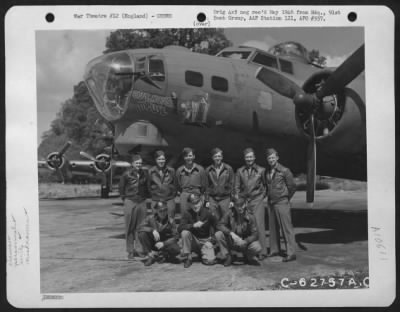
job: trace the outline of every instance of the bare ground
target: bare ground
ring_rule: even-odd
[[[95,292],[170,291],[260,290],[277,289],[284,278],[291,280],[323,276],[338,276],[359,274],[368,275],[368,248],[366,221],[366,192],[334,192],[329,190],[316,192],[316,204],[310,209],[304,203],[305,194],[298,191],[293,201],[293,217],[298,244],[297,261],[288,263],[272,262],[279,259],[265,259],[259,267],[244,265],[239,263],[227,268],[219,264],[212,266],[206,266],[196,261],[189,269],[184,269],[182,264],[158,263],[146,268],[141,261],[130,261],[126,260],[125,243],[123,236],[123,218],[116,215],[122,212],[120,200],[116,198],[106,199],[40,200],[41,289],[43,293]]]

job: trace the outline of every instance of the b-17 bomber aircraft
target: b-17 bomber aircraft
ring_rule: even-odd
[[[266,147],[273,147],[278,150],[281,162],[295,173],[307,172],[307,202],[314,202],[315,174],[352,179],[366,180],[366,136],[365,111],[364,44],[337,68],[324,68],[310,62],[307,51],[301,44],[294,42],[285,42],[272,47],[268,52],[252,47],[242,46],[225,48],[214,56],[196,53],[179,46],[170,46],[160,49],[139,49],[125,50],[103,55],[89,62],[86,68],[84,79],[98,111],[108,121],[115,125],[114,143],[119,155],[126,155],[144,148],[149,149],[163,148],[167,153],[167,158],[176,163],[184,146],[194,147],[198,163],[204,163],[210,159],[210,150],[214,147],[223,148],[225,161],[235,167],[243,164],[242,150],[247,147],[254,147],[259,164],[264,163]],[[112,157],[99,155],[90,161],[94,164],[101,164],[104,172],[113,166]]]

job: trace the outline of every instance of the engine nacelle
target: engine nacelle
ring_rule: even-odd
[[[104,173],[108,172],[111,168],[112,166],[111,159],[110,155],[106,154],[100,154],[95,157],[96,161],[94,163],[94,167],[97,172]]]
[[[66,162],[65,157],[59,152],[52,152],[47,155],[46,160],[47,167],[51,170],[55,171],[60,169],[64,167]]]
[[[336,94],[324,97],[318,105],[318,109],[314,112],[315,126],[315,134],[319,149],[332,154],[336,152],[349,154],[358,153],[366,144],[365,106],[364,99],[364,78],[363,74],[346,87]],[[315,93],[319,87],[329,76],[332,72],[329,70],[324,70],[315,74],[308,79],[304,85],[303,88],[306,93]],[[309,115],[303,113],[296,109],[296,122],[301,132],[307,136],[310,130]]]

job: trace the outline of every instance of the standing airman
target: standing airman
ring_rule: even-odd
[[[270,255],[271,257],[280,255],[280,231],[281,229],[286,249],[286,255],[282,261],[285,262],[296,260],[295,247],[295,237],[291,217],[291,213],[290,200],[293,196],[296,190],[296,186],[291,171],[287,168],[278,163],[279,157],[277,151],[270,147],[266,152],[267,161],[269,166],[266,175],[268,198],[269,219],[270,241]]]
[[[213,164],[206,168],[207,179],[206,200],[211,212],[215,216],[218,222],[229,210],[229,206],[233,206],[232,200],[232,196],[234,184],[234,178],[235,178],[233,170],[231,166],[223,162],[223,151],[218,148],[214,148],[211,153]]]
[[[262,248],[259,256],[259,260],[265,259],[267,255],[265,223],[265,208],[263,200],[264,200],[266,188],[265,183],[265,169],[255,163],[256,158],[253,148],[246,148],[243,153],[244,154],[245,166],[239,168],[236,173],[235,180],[235,198],[242,198],[246,199],[248,203],[247,208],[249,212],[255,216],[260,243]]]
[[[142,159],[140,155],[134,154],[132,157],[132,165],[121,177],[119,187],[120,196],[124,204],[125,230],[126,244],[126,249],[128,253],[128,259],[132,259],[138,255],[143,255],[143,249],[137,237],[137,228],[146,216],[146,198],[148,197],[147,182],[148,177],[147,172],[142,169]]]
[[[178,190],[180,193],[180,211],[182,215],[187,211],[188,207],[188,197],[192,194],[203,195],[206,189],[207,185],[207,177],[204,168],[200,165],[194,162],[195,158],[194,152],[192,148],[187,147],[183,149],[184,164],[176,170],[176,175]]]
[[[155,157],[156,165],[149,169],[148,186],[152,201],[152,207],[154,207],[157,202],[162,201],[167,203],[168,209],[168,215],[171,219],[175,217],[175,199],[177,191],[175,170],[173,168],[166,165],[166,159],[164,151],[160,150],[155,152]]]

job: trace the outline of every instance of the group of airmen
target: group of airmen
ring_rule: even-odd
[[[162,150],[156,151],[155,156],[156,165],[147,170],[142,169],[142,157],[136,154],[132,156],[132,166],[122,176],[120,182],[120,194],[124,204],[126,244],[129,260],[139,256],[145,258],[144,265],[149,266],[157,262],[183,263],[186,269],[192,265],[192,253],[198,254],[203,264],[212,265],[220,261],[226,266],[230,266],[237,255],[242,254],[244,262],[250,265],[258,265],[267,257],[275,257],[285,262],[296,260],[294,234],[290,211],[290,201],[296,190],[296,186],[291,171],[280,164],[277,151],[271,147],[266,150],[267,169],[257,165],[254,150],[248,147],[243,151],[244,163],[235,173],[231,166],[223,162],[223,151],[215,147],[211,152],[212,164],[205,169],[195,162],[195,154],[193,148],[183,148],[184,164],[176,170],[166,165],[166,156]],[[179,195],[181,219],[178,226],[175,221],[175,199]],[[269,254],[267,248],[265,225],[265,214],[268,210],[269,230]],[[280,237],[281,230],[285,247],[281,250]],[[151,197],[151,209],[147,208],[147,197]],[[215,251],[219,249],[218,260]]]

